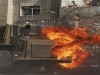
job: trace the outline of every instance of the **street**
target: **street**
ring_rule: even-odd
[[[9,66],[5,67],[1,67],[0,70],[0,75],[99,75],[100,73],[100,66],[98,67],[86,67],[88,68],[84,67],[78,68],[77,69],[67,70],[61,68],[61,66],[58,70],[57,68],[59,68],[55,66],[55,67],[54,69],[53,65],[49,64],[48,69],[44,68],[46,67],[41,65],[42,63],[41,62],[36,64],[28,63],[24,63],[10,64]]]

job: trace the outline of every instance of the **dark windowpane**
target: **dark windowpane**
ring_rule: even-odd
[[[30,8],[26,6],[27,7],[22,7],[23,16],[24,15],[31,15],[32,13],[32,9],[30,9]]]
[[[25,6],[21,7],[22,9],[22,15],[32,15],[32,7],[33,9],[33,15],[40,15],[40,6]]]
[[[40,15],[40,9],[33,9],[33,15]]]

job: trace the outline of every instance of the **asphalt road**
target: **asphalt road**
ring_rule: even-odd
[[[46,65],[48,66],[48,70],[47,68],[44,67],[46,66],[40,65],[43,63],[39,62],[41,63],[36,63],[34,64],[30,63],[26,63],[12,64],[8,65],[10,66],[7,65],[3,67],[0,67],[0,75],[100,75],[100,67],[83,67],[75,69],[69,70],[67,70],[60,68],[57,66],[53,67],[55,66],[51,64]]]

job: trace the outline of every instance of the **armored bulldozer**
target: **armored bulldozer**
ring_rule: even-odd
[[[42,30],[42,26],[38,26],[32,27],[32,26],[27,28],[24,26],[14,25],[9,27],[10,33],[9,32],[10,37],[7,36],[9,35],[5,36],[3,34],[2,38],[3,36],[2,40],[3,38],[3,44],[1,41],[0,50],[0,55],[3,55],[1,56],[0,57],[1,58],[5,58],[3,59],[2,59],[2,63],[18,64],[25,63],[23,62],[27,63],[31,63],[40,65],[48,67],[50,63],[52,66],[53,64],[53,68],[57,63],[65,62],[70,63],[71,61],[71,59],[67,59],[57,60],[52,54],[52,48],[51,48],[53,44],[53,41],[48,40],[42,33],[41,30]],[[5,32],[5,27],[4,30]],[[9,40],[11,41],[8,41]]]

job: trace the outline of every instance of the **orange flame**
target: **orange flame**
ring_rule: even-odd
[[[63,68],[70,69],[78,67],[88,58],[89,54],[89,52],[87,52],[87,51],[83,49],[83,44],[89,44],[96,43],[100,43],[100,36],[87,34],[87,29],[85,28],[77,28],[73,30],[68,30],[67,28],[63,27],[46,27],[48,28],[44,28],[42,32],[48,37],[46,38],[50,38],[49,39],[54,41],[55,43],[52,48],[52,52],[55,57],[60,60],[62,59],[66,59],[70,57],[72,58],[72,62],[70,63],[60,63],[60,64]]]

